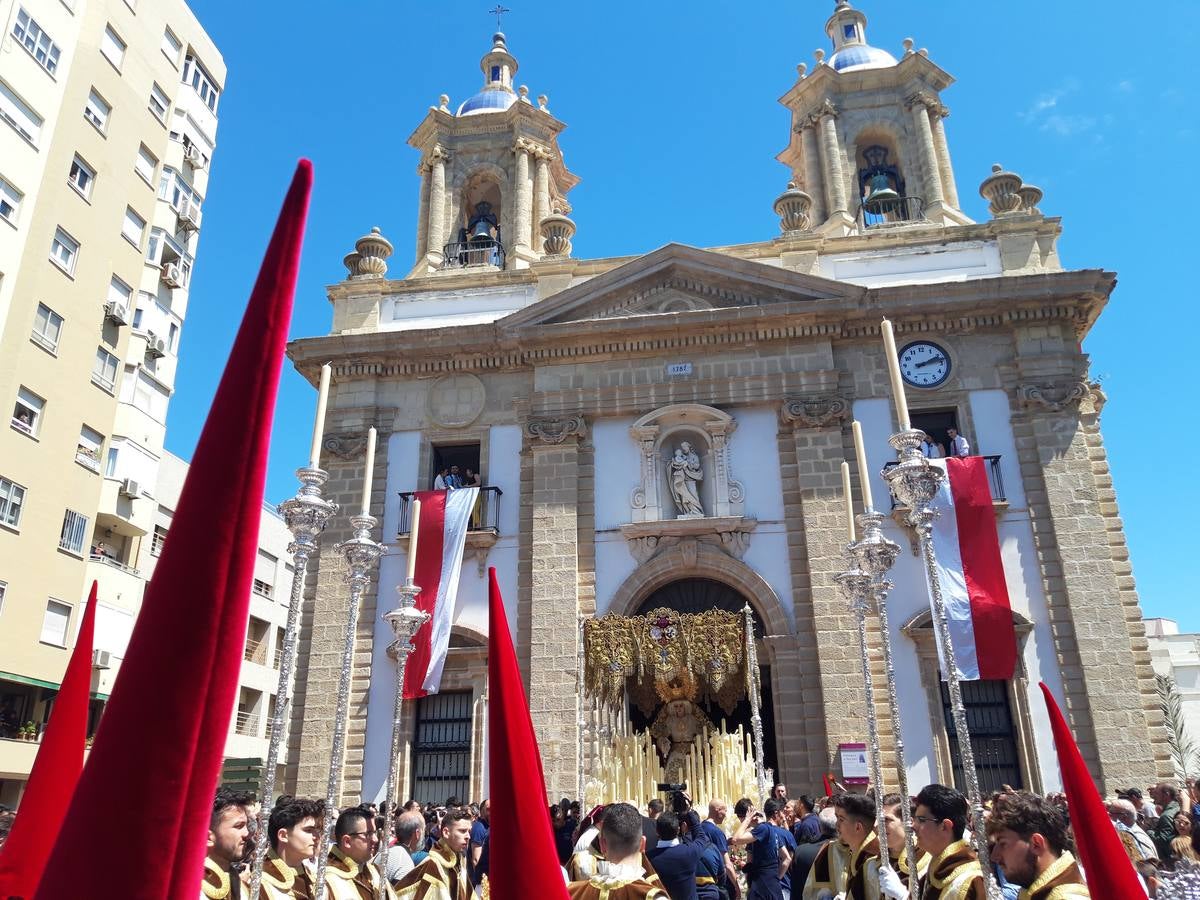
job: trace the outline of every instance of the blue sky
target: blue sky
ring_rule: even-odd
[[[899,56],[906,36],[958,80],[941,98],[953,111],[946,128],[964,210],[976,220],[988,217],[976,188],[996,161],[1044,189],[1043,212],[1064,218],[1059,253],[1067,268],[1105,268],[1119,273],[1119,287],[1084,347],[1109,398],[1102,422],[1145,614],[1177,618],[1183,630],[1200,631],[1200,607],[1181,580],[1177,562],[1190,559],[1188,520],[1163,520],[1163,513],[1197,508],[1197,475],[1188,462],[1199,431],[1188,405],[1195,363],[1194,207],[1200,200],[1192,87],[1199,7],[1183,0],[1146,4],[1017,0],[990,6],[951,0],[858,0],[869,17],[868,41]],[[412,260],[417,198],[416,154],[404,141],[443,91],[455,106],[483,83],[477,61],[491,44],[490,4],[353,3],[193,0],[191,6],[224,55],[229,75],[219,109],[220,126],[167,440],[168,450],[191,456],[295,159],[313,159],[316,179],[292,331],[295,337],[327,333],[331,317],[323,287],[344,277],[341,258],[370,226],[379,225],[397,248],[393,275]],[[774,157],[788,141],[788,112],[777,103],[815,47],[830,49],[823,28],[833,1],[572,4],[512,0],[503,26],[531,96],[547,93],[551,111],[568,126],[560,141],[568,164],[583,180],[571,195],[578,258],[645,252],[672,240],[703,247],[771,238],[779,228],[770,208],[788,176]],[[295,493],[294,468],[305,460],[316,392],[286,366],[279,400],[267,494],[275,502]]]

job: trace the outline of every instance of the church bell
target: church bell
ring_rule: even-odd
[[[868,185],[868,193],[862,205],[870,212],[877,213],[884,211],[899,199],[899,195],[892,187],[887,175],[879,173],[870,178]]]

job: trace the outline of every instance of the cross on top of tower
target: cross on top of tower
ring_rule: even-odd
[[[498,3],[493,9],[489,10],[489,13],[496,15],[497,22],[496,31],[502,31],[502,15],[513,10],[507,8]]]

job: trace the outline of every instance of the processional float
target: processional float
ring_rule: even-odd
[[[634,616],[608,616],[583,620],[583,684],[578,785],[587,806],[623,801],[639,806],[660,793],[659,785],[684,783],[697,807],[717,798],[731,802],[746,795],[760,802],[768,795],[773,777],[764,764],[760,679],[752,613],[748,605],[738,612],[715,609],[693,614],[664,608]],[[731,715],[742,699],[750,705],[750,727],[728,728],[723,717],[719,727],[701,707],[702,703]],[[652,723],[638,732],[629,715],[630,704]]]

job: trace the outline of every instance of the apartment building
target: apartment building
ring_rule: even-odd
[[[70,652],[87,586],[98,579],[102,603],[97,626],[109,648],[97,653],[93,719],[97,719],[115,674],[122,634],[127,635],[142,596],[141,560],[149,551],[159,506],[155,494],[179,349],[226,72],[222,56],[183,0],[0,0],[0,400],[11,419],[0,431],[0,804],[14,805],[36,753],[37,741],[14,740],[14,723],[44,725]]]

